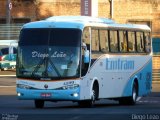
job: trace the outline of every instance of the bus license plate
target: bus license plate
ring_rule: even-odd
[[[48,98],[52,96],[51,93],[41,93],[41,97],[46,98]]]

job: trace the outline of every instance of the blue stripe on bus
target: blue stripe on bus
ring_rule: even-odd
[[[122,96],[131,96],[132,94],[132,87],[135,79],[137,78],[138,82],[138,85],[139,89],[138,94],[139,96],[143,95],[147,95],[151,90],[152,75],[152,71],[149,70],[152,70],[152,60],[150,60],[143,69],[141,69],[138,71],[133,75],[132,75],[128,81],[128,82],[124,88],[125,88],[122,94]]]

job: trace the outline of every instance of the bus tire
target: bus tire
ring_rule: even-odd
[[[135,105],[137,100],[138,94],[138,86],[136,82],[134,82],[132,89],[132,95],[130,97],[126,97],[119,99],[119,104],[124,105]]]
[[[79,101],[78,103],[80,107],[94,107],[95,103],[95,102],[98,98],[98,93],[99,95],[98,91],[99,92],[98,84],[94,84],[92,90],[92,95],[90,100]]]
[[[35,107],[38,108],[43,108],[44,106],[44,100],[36,100],[34,101],[35,103]]]
[[[132,88],[132,96],[129,97],[128,100],[129,105],[135,105],[137,100],[138,94],[138,86],[135,81]]]
[[[78,101],[78,106],[81,107],[86,107],[87,106],[86,101],[87,100],[81,100],[83,101]]]

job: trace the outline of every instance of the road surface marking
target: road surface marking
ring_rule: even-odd
[[[138,101],[142,98],[140,97],[138,97],[137,100]]]
[[[142,101],[137,101],[140,103],[160,103],[160,101],[153,101],[146,100]]]

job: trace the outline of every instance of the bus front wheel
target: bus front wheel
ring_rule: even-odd
[[[38,108],[43,108],[44,106],[44,100],[35,100],[34,103],[35,103],[35,107]]]
[[[93,91],[92,95],[93,94],[90,100],[86,100],[80,101],[78,103],[80,107],[94,107],[95,101],[96,100],[95,97],[96,99],[95,92],[93,89],[92,93]]]
[[[78,103],[80,107],[94,107],[95,103],[95,102],[98,98],[98,93],[99,91],[98,84],[94,84],[93,89],[92,87],[92,92],[91,99],[89,100],[79,101]]]

